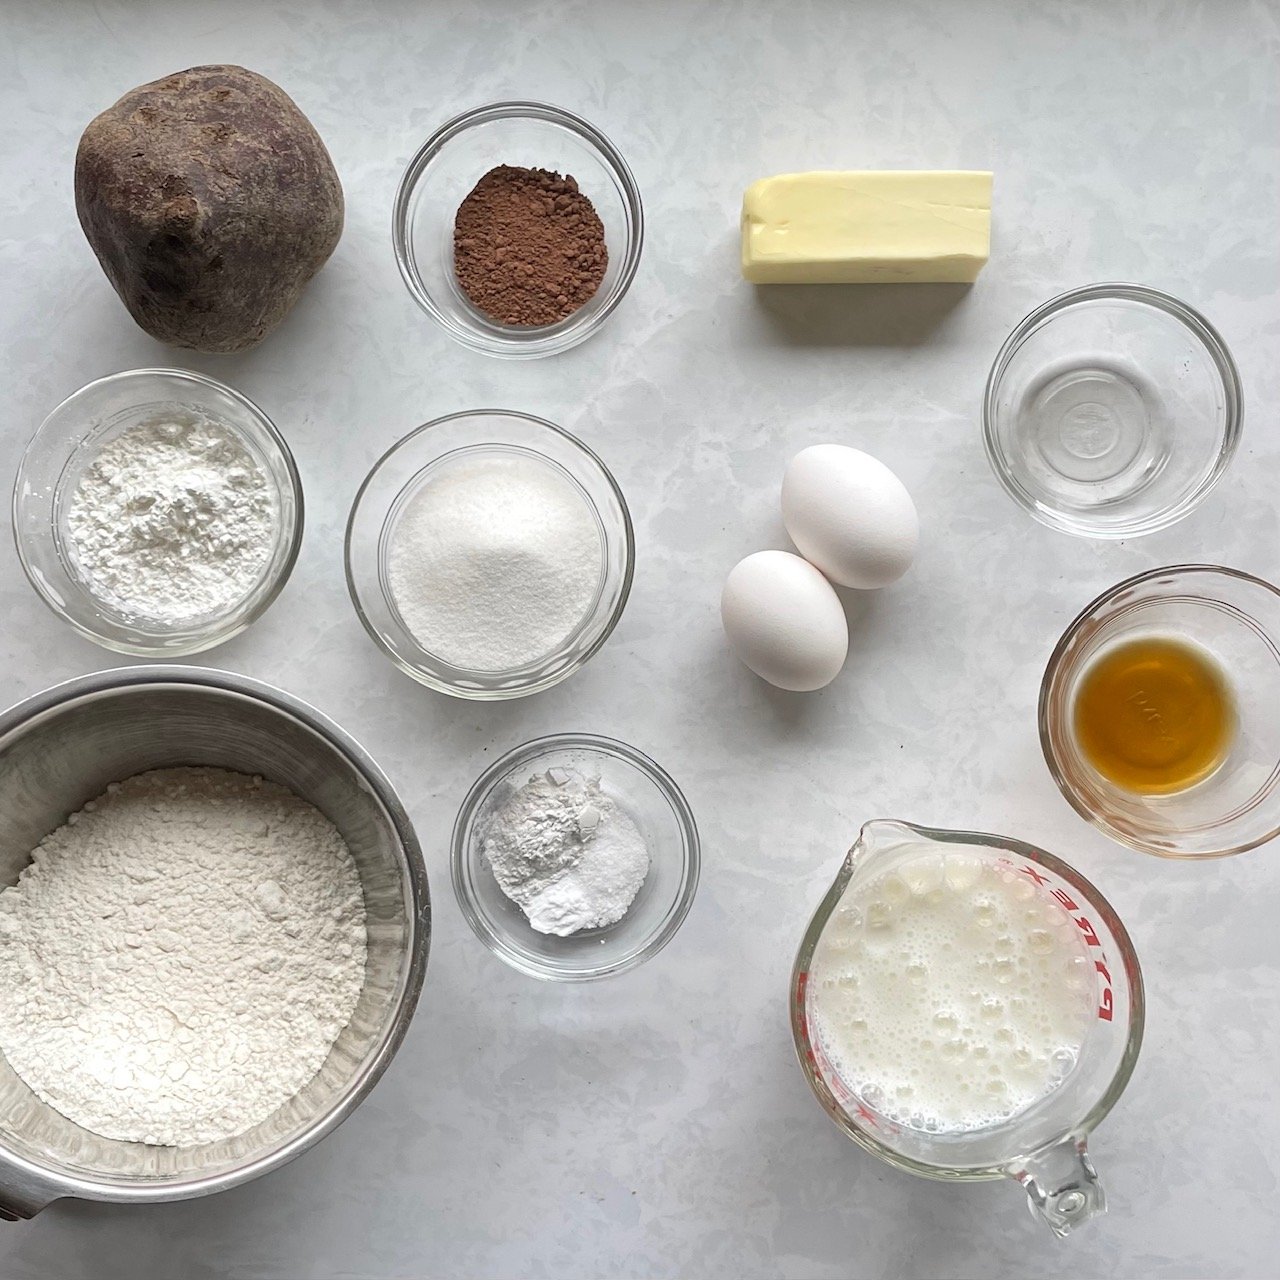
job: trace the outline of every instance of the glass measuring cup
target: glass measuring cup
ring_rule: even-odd
[[[792,974],[790,1004],[792,1029],[800,1064],[820,1103],[843,1132],[866,1150],[905,1171],[940,1180],[973,1181],[1010,1177],[1022,1184],[1033,1211],[1061,1237],[1087,1219],[1105,1212],[1105,1197],[1087,1149],[1088,1136],[1116,1102],[1132,1073],[1143,1037],[1144,999],[1140,968],[1127,932],[1108,902],[1079,873],[1055,857],[1014,839],[970,832],[928,829],[892,819],[867,822],[806,930]],[[842,900],[930,846],[993,856],[1030,885],[1040,902],[1062,912],[1081,936],[1093,965],[1096,1005],[1075,1066],[1057,1087],[1028,1107],[997,1123],[958,1132],[926,1131],[888,1118],[853,1091],[833,1068],[813,1027],[810,971],[818,943]]]

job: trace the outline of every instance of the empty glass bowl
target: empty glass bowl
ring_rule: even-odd
[[[252,402],[232,388],[199,373],[177,369],[145,368],[115,374],[87,384],[54,408],[31,439],[21,461],[12,497],[13,530],[19,559],[29,581],[45,604],[80,634],[108,649],[127,654],[173,657],[204,651],[240,633],[265,611],[281,591],[296,561],[303,532],[303,493],[290,449],[269,418]],[[256,462],[274,492],[275,528],[272,550],[253,589],[227,610],[170,623],[138,617],[97,596],[77,565],[67,525],[68,509],[82,476],[103,447],[127,429],[159,418],[211,420],[233,433]]]
[[[625,295],[638,267],[643,241],[643,212],[638,188],[627,164],[608,138],[580,117],[545,103],[517,101],[490,104],[459,115],[438,129],[415,155],[400,183],[393,213],[393,245],[402,277],[418,304],[458,341],[476,351],[507,358],[530,358],[568,350],[596,332]],[[458,286],[453,270],[453,227],[457,208],[488,170],[503,165],[551,170],[574,177],[602,220],[609,259],[607,271],[595,295],[570,316],[554,325],[528,328],[500,325],[475,307]]]
[[[453,830],[451,861],[454,888],[463,914],[478,937],[505,962],[525,974],[545,980],[581,981],[613,975],[637,966],[661,950],[677,932],[691,905],[699,879],[700,847],[696,825],[686,800],[670,776],[643,753],[622,743],[594,735],[560,734],[528,742],[499,759],[476,781],[463,804]],[[636,823],[650,854],[649,873],[626,914],[615,924],[562,937],[538,933],[529,924],[522,910],[501,891],[482,847],[491,817],[519,788],[550,769],[566,769],[600,779],[603,791]]]
[[[416,429],[391,448],[374,466],[356,496],[346,532],[346,571],[348,587],[359,618],[372,638],[402,671],[435,690],[465,699],[496,700],[525,696],[553,686],[583,666],[607,640],[622,615],[630,590],[634,565],[634,537],[629,513],[621,491],[602,461],[585,444],[552,423],[514,411],[476,410],[443,417]],[[529,459],[547,467],[569,483],[586,504],[598,529],[601,551],[599,583],[592,602],[573,631],[553,650],[524,665],[504,670],[478,670],[458,666],[424,648],[406,624],[391,592],[388,557],[395,530],[411,499],[425,483],[447,474],[449,468],[467,459],[495,455]]]
[[[1221,337],[1200,314],[1171,296],[1136,284],[1099,284],[1068,292],[1040,306],[1018,325],[1003,346],[988,377],[983,407],[984,443],[995,474],[1010,495],[1043,524],[1077,535],[1101,538],[1131,537],[1167,527],[1193,510],[1219,480],[1239,443],[1242,418],[1242,391],[1236,367]]]
[[[1052,654],[1041,685],[1039,705],[1040,738],[1048,767],[1062,793],[1081,815],[1115,839],[1139,851],[1175,858],[1216,858],[1249,850],[1280,834],[1280,593],[1269,583],[1240,571],[1208,565],[1183,565],[1149,571],[1117,584],[1088,606],[1068,628]],[[1210,652],[1226,675],[1235,704],[1236,733],[1226,758],[1209,777],[1181,791],[1155,795],[1126,792],[1099,774],[1082,755],[1073,734],[1073,709],[1082,676],[1101,652],[1120,641],[1149,635],[1184,639]]]

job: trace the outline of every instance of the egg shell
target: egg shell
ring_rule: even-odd
[[[734,652],[749,669],[771,684],[789,691],[812,691],[827,685],[840,672],[848,650],[848,625],[843,607],[831,584],[809,562],[789,552],[770,550],[752,554],[733,567],[723,587],[720,610],[725,633]]]
[[[901,577],[912,564],[919,534],[918,514],[908,491],[895,474],[879,460],[857,449],[836,444],[820,444],[802,450],[788,463],[782,486],[782,517],[788,532],[801,554],[834,582],[847,587],[871,589],[887,586]]]

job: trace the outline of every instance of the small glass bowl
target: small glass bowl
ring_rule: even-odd
[[[439,692],[475,700],[499,700],[524,696],[550,688],[583,666],[603,645],[619,621],[629,595],[634,569],[634,534],[624,497],[603,462],[582,442],[550,422],[518,412],[490,409],[457,413],[423,425],[399,441],[375,464],[356,496],[347,527],[345,552],[347,583],[358,616],[372,638],[402,671]],[[550,466],[573,485],[595,516],[602,546],[601,578],[594,602],[576,629],[552,652],[527,665],[503,671],[471,670],[450,664],[421,646],[406,626],[389,589],[388,564],[391,533],[410,496],[439,468],[475,452],[531,456]]]
[[[1136,850],[1172,858],[1209,858],[1241,853],[1280,835],[1280,636],[1280,591],[1269,583],[1238,570],[1206,565],[1181,565],[1152,570],[1117,584],[1089,605],[1067,629],[1050,658],[1039,693],[1039,731],[1046,762],[1062,794],[1082,816],[1116,840]],[[1228,756],[1211,776],[1172,794],[1146,795],[1125,791],[1103,777],[1082,757],[1073,735],[1073,710],[1080,679],[1100,652],[1118,641],[1144,635],[1162,635],[1185,639],[1208,651],[1219,663],[1235,695],[1236,733]]]
[[[453,830],[451,858],[453,885],[463,913],[474,932],[499,957],[524,974],[544,980],[584,981],[621,973],[650,959],[671,940],[689,911],[699,880],[700,846],[695,820],[683,795],[668,774],[639,750],[608,738],[582,734],[561,734],[534,740],[514,749],[490,766],[473,785],[460,810]],[[649,874],[627,913],[614,925],[561,937],[538,933],[529,924],[522,910],[502,892],[483,853],[483,840],[492,815],[530,778],[553,768],[570,769],[589,777],[599,776],[603,789],[635,822],[647,844],[651,860]]]
[[[12,521],[17,552],[27,578],[45,604],[85,638],[119,653],[160,657],[188,656],[222,643],[243,631],[275,601],[294,567],[303,534],[303,492],[293,457],[275,425],[254,403],[231,387],[198,373],[179,369],[141,368],[91,381],[52,410],[29,442],[21,460],[12,496]],[[171,413],[210,419],[234,433],[257,463],[276,494],[275,545],[258,581],[247,595],[226,611],[169,624],[124,614],[112,603],[96,596],[76,566],[66,521],[71,500],[84,473],[103,446],[129,428]]]
[[[608,138],[582,118],[545,103],[518,101],[489,104],[454,117],[432,135],[413,158],[399,186],[393,216],[393,243],[401,275],[418,304],[458,341],[473,350],[504,358],[530,358],[563,352],[596,333],[624,296],[637,270],[643,242],[643,212],[638,188],[626,162]],[[595,295],[568,318],[552,326],[526,327],[502,326],[477,309],[458,286],[453,269],[453,227],[457,208],[485,173],[501,164],[553,170],[574,177],[593,204],[603,224],[610,263]]]
[[[1170,526],[1196,508],[1222,476],[1238,445],[1242,422],[1242,389],[1234,361],[1219,335],[1198,312],[1169,295],[1133,284],[1098,284],[1068,292],[1041,305],[1019,324],[1001,348],[988,378],[983,405],[984,444],[993,470],[1006,491],[1041,523],[1080,536],[1117,539],[1145,534]]]

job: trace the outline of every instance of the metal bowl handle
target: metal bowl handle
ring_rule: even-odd
[[[14,1222],[30,1219],[65,1193],[40,1179],[20,1170],[10,1170],[8,1178],[0,1182],[0,1220]]]

